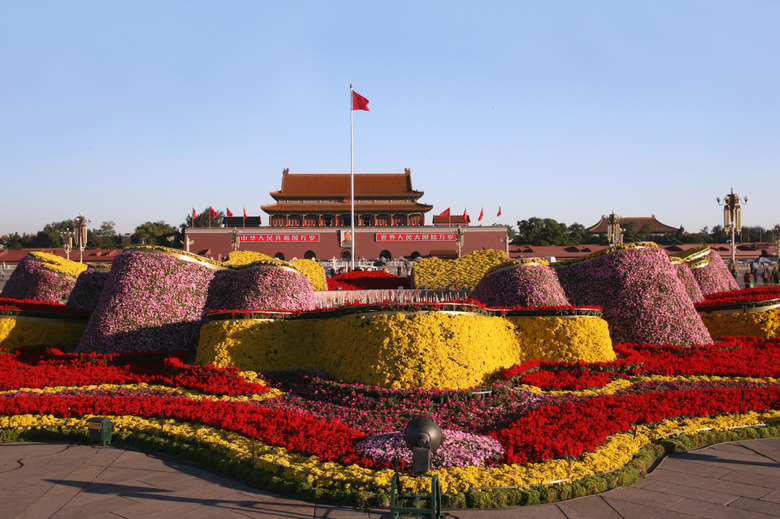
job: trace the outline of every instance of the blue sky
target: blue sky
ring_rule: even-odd
[[[435,207],[428,217],[449,207],[457,214],[467,208],[474,221],[484,206],[487,223],[512,224],[534,216],[590,226],[613,210],[622,216],[655,216],[664,223],[691,231],[723,222],[715,199],[733,190],[751,198],[743,210],[743,224],[770,227],[780,223],[780,130],[779,3],[773,0],[484,2],[210,1],[6,1],[0,2],[0,158],[3,207],[0,234],[38,231],[47,223],[85,214],[95,227],[110,219],[122,234],[149,220],[179,226],[194,207],[262,214],[259,206],[272,202],[269,192],[279,188],[284,167],[295,173],[349,173],[350,163],[349,85],[370,100],[370,111],[353,114],[356,173],[399,173],[411,168],[414,188],[426,192],[421,201]]]

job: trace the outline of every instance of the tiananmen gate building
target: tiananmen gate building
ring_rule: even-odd
[[[351,174],[292,174],[286,168],[282,175],[281,190],[269,192],[275,202],[261,207],[268,216],[269,226],[260,226],[261,217],[226,217],[221,228],[189,228],[185,230],[186,250],[222,261],[233,249],[236,240],[240,250],[256,251],[285,260],[296,258],[328,260],[333,259],[351,259]],[[425,192],[412,189],[411,171],[407,169],[401,174],[354,174],[355,248],[356,259],[413,259],[419,257],[455,258],[479,249],[495,249],[507,251],[507,230],[505,226],[472,226],[468,215],[433,216],[430,226],[425,224],[426,215],[433,207],[419,201]]]

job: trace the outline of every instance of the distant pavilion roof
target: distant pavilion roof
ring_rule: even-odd
[[[653,214],[651,217],[621,217],[620,224],[624,230],[628,225],[633,224],[633,231],[640,231],[646,225],[648,226],[651,234],[661,234],[676,233],[678,229],[659,222]],[[608,229],[609,216],[602,215],[600,221],[585,230],[589,233],[596,234],[606,234]]]

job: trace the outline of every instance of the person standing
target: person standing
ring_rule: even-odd
[[[745,274],[744,277],[744,282],[745,288],[752,288],[753,284],[753,277],[749,269]]]

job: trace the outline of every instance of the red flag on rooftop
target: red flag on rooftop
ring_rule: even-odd
[[[364,97],[353,91],[352,92],[352,110],[359,110],[370,111],[368,107],[369,100]]]
[[[193,207],[192,212],[192,217],[193,219],[197,218],[197,214],[195,209]]]
[[[464,210],[463,217],[465,221],[468,215],[467,210],[467,209],[468,208],[464,208]]]
[[[441,212],[439,216],[445,217],[450,216],[450,208],[447,208],[447,209],[442,212]]]
[[[479,221],[481,221],[483,219],[484,213],[484,206],[481,210],[478,220]]]
[[[244,206],[243,211],[243,218],[246,219],[247,217],[246,211]]]
[[[226,207],[226,213],[227,217],[233,217],[233,213],[231,212],[229,208]]]
[[[213,208],[209,207],[209,214],[211,218],[217,218],[218,214],[217,213]]]
[[[500,205],[498,209],[497,218],[499,215],[500,217],[502,213]]]

